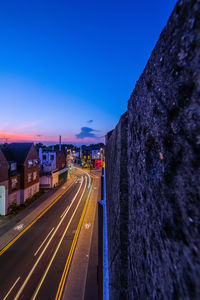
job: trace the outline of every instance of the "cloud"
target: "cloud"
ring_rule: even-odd
[[[82,127],[81,130],[82,131],[78,134],[76,134],[77,139],[92,138],[99,138],[92,132],[96,132],[97,131],[93,129],[88,127]]]
[[[88,120],[87,123],[93,123],[93,120]]]

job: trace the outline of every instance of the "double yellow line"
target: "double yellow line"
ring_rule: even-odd
[[[61,197],[66,193],[73,184],[75,182],[75,178],[74,180],[65,191],[52,202],[41,214],[37,217],[22,231],[10,242],[0,251],[0,256],[13,244],[28,230],[31,226],[47,212]]]
[[[73,240],[70,250],[64,269],[59,285],[55,299],[56,300],[60,300],[63,292],[63,290],[70,266],[73,255],[77,241],[80,231],[83,221],[87,207],[92,189],[93,183],[93,181],[87,198],[87,199],[82,212],[80,220]]]

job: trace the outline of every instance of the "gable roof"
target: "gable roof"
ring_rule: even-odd
[[[1,147],[1,149],[5,156],[8,162],[9,161],[15,161],[19,164],[23,164],[24,163],[31,148],[33,144],[34,143],[12,143],[5,146]]]
[[[9,166],[8,162],[0,146],[0,161],[6,163],[7,165],[8,166]]]

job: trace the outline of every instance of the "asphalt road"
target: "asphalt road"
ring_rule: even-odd
[[[0,299],[8,299],[13,300],[22,299],[26,300],[33,299],[50,300],[55,298],[64,268],[70,249],[83,209],[86,200],[89,192],[89,176],[77,170],[76,172],[77,180],[61,198],[35,223],[12,245],[0,256]]]

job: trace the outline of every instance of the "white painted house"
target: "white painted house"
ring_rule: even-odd
[[[65,180],[66,181],[68,168],[67,167],[67,161],[65,152],[64,152],[59,149],[59,151],[40,148],[39,147],[40,168],[40,183],[41,187],[51,188],[56,187],[59,183],[60,181]]]
[[[39,148],[39,155],[41,168],[43,172],[51,172],[55,170],[56,170],[56,151],[46,151],[41,148]]]

